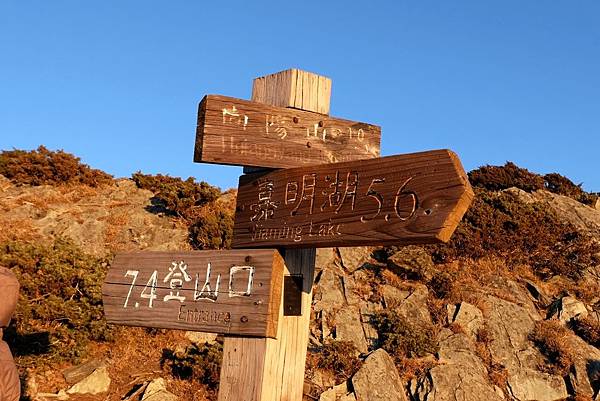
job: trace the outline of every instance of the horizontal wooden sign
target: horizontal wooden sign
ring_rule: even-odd
[[[164,328],[265,337],[276,337],[281,300],[284,261],[277,250],[255,250],[192,251],[184,252],[137,252],[116,254],[103,286],[103,299],[106,318],[109,323],[125,325]]]
[[[373,158],[379,156],[381,131],[378,126],[331,117],[322,114],[290,108],[278,107],[234,98],[208,94],[201,102],[199,108],[194,161],[212,163],[275,168],[286,168]]]
[[[447,149],[358,161],[280,170],[262,174],[253,174],[240,177],[237,200],[233,247],[344,247],[369,245],[434,243],[447,241],[470,204],[473,194],[466,174],[456,154]]]

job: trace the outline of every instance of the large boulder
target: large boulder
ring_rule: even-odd
[[[533,369],[520,369],[511,374],[508,380],[508,386],[510,394],[517,400],[522,401],[551,401],[562,400],[568,397],[568,394],[564,379],[560,376],[552,375]]]
[[[424,377],[411,381],[409,388],[412,399],[416,401],[477,401],[481,400],[492,401],[500,401],[504,398],[501,392],[488,379],[488,372],[486,366],[474,351],[475,346],[472,340],[465,334],[459,333],[455,334],[445,328],[440,334],[440,348],[439,355],[441,364],[431,369]]]
[[[348,341],[352,342],[360,353],[368,353],[368,343],[364,333],[359,309],[351,307],[346,307],[338,311],[335,316],[335,339],[343,341]]]
[[[340,308],[346,304],[346,300],[342,284],[342,278],[340,276],[330,269],[326,268],[317,276],[317,280],[313,292],[313,307],[315,311],[325,310],[330,312]]]
[[[382,349],[378,349],[369,355],[361,368],[352,378],[352,384],[354,388],[357,401],[406,401],[406,397],[400,377],[393,361],[386,351]]]
[[[508,389],[512,396],[519,401],[533,400],[548,401],[560,400],[568,396],[566,385],[562,377],[545,373],[538,370],[545,363],[544,358],[529,340],[529,336],[540,316],[529,308],[489,295],[486,299],[488,306],[488,314],[486,322],[486,328],[491,339],[489,350],[494,361],[505,367],[508,374]]]

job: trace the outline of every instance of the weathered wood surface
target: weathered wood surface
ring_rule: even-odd
[[[283,305],[281,303],[277,334],[276,338],[253,338],[230,336],[225,337],[218,401],[297,401],[302,400],[306,357],[309,335],[310,316],[315,260],[315,249],[289,249],[284,251],[285,265],[284,275],[302,275],[302,316],[284,316]]]
[[[379,126],[331,117],[321,114],[288,108],[277,107],[255,102],[215,95],[208,95],[200,102],[195,147],[194,162],[200,162],[278,168],[285,168],[373,158],[379,156],[381,131]]]
[[[258,102],[281,107],[288,107],[325,114],[329,114],[331,90],[331,79],[320,75],[297,69],[289,69],[283,71],[254,79],[253,83],[252,100]]]
[[[103,286],[103,299],[106,318],[109,323],[125,325],[189,330],[263,337],[274,337],[277,332],[281,298],[284,262],[278,250],[255,250],[192,251],[184,252],[136,252],[116,254]]]
[[[309,332],[312,291],[316,253],[314,248],[310,249],[285,249],[285,275],[301,276],[302,286],[300,316],[285,316],[282,301],[276,339],[268,338],[263,339],[232,336],[225,336],[223,360],[218,401],[300,401],[303,396],[304,374]],[[316,82],[321,82],[314,80],[303,88],[303,105],[322,104],[325,97],[329,105],[329,92]],[[285,86],[276,74],[263,79],[263,84],[268,87],[264,89],[271,93],[271,97],[263,100],[267,103],[278,97],[280,93],[288,93]],[[256,81],[252,100],[257,100]],[[288,85],[293,84],[287,80]]]
[[[396,244],[414,244],[444,242],[448,240],[471,202],[473,195],[467,176],[457,156],[449,150],[437,150],[375,159],[281,170],[268,173],[242,176],[239,183],[234,231],[233,247],[332,247]]]

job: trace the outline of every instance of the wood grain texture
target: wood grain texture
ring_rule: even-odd
[[[304,374],[308,342],[316,249],[289,249],[284,251],[285,263],[285,275],[302,275],[301,316],[284,316],[283,301],[280,305],[277,335],[275,339],[268,338],[264,339],[226,336],[224,343],[224,352],[218,401],[299,401],[303,399]],[[326,99],[328,113],[330,87],[331,83],[328,79],[329,90],[325,89],[321,81],[313,91],[322,99]],[[254,90],[252,100],[258,100]],[[276,98],[277,91],[271,96]]]
[[[280,310],[279,323],[276,338],[267,338],[263,339],[234,336],[226,336],[224,344],[224,354],[220,378],[219,401],[302,401],[306,355],[308,345],[312,289],[314,277],[315,249],[289,249],[284,252],[285,266],[284,275],[303,275],[302,316],[284,316],[282,303]]]
[[[331,79],[320,75],[297,69],[289,69],[283,71],[254,79],[252,94],[252,99],[255,101],[281,107],[289,107],[324,114],[329,114],[331,89]]]
[[[457,156],[449,150],[437,150],[375,159],[281,170],[268,173],[241,176],[238,190],[233,247],[335,247],[398,244],[418,244],[448,241],[474,196],[467,177]]]
[[[275,168],[285,168],[337,162],[358,160],[378,157],[380,153],[381,128],[374,125],[326,116],[321,114],[288,108],[277,107],[239,99],[215,95],[208,95],[200,102],[195,147],[194,162],[214,163]]]
[[[103,286],[103,301],[106,318],[109,323],[134,326],[165,328],[266,337],[274,337],[277,332],[283,280],[283,259],[277,250],[267,249],[263,251],[255,250],[195,251],[181,252],[134,252],[116,254]],[[209,262],[211,267],[210,271],[209,286],[205,286]],[[218,290],[216,284],[220,274],[220,282]]]

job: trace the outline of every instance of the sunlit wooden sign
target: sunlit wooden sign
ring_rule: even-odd
[[[470,204],[473,194],[466,175],[457,156],[449,150],[439,150],[374,159],[273,171],[269,173],[241,176],[239,184],[236,211],[233,247],[335,247],[395,244],[415,244],[447,241]]]
[[[374,125],[335,118],[322,114],[290,108],[277,107],[255,102],[222,96],[208,95],[201,102],[199,108],[194,161],[201,162],[277,168],[283,168],[322,164],[373,158],[379,156],[381,132],[380,127]]]
[[[109,323],[137,326],[166,328],[267,337],[275,337],[281,301],[284,262],[278,251],[265,249],[258,250],[202,251],[174,252],[143,252],[121,253],[116,255],[103,286],[103,299],[106,318]]]

